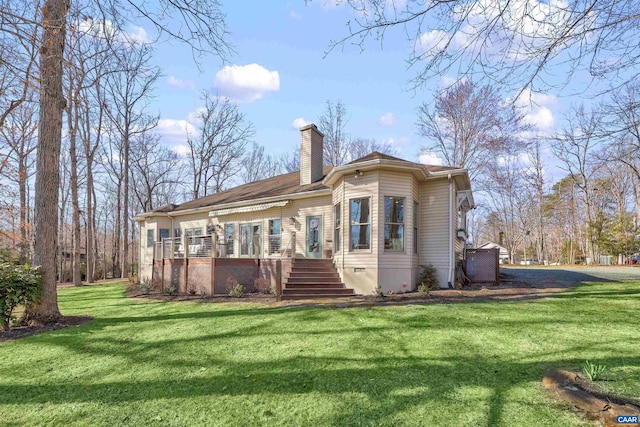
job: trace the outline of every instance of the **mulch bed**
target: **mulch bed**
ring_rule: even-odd
[[[15,326],[7,331],[0,330],[0,342],[3,342],[26,337],[34,335],[43,332],[56,330],[68,327],[81,325],[88,322],[93,319],[93,317],[87,316],[63,316],[55,323],[43,325],[31,326]]]
[[[552,370],[544,376],[542,382],[543,386],[552,396],[568,405],[572,408],[580,411],[586,415],[588,419],[602,422],[604,426],[612,426],[619,425],[616,421],[617,416],[640,416],[640,402],[606,395],[600,392],[597,387],[591,382],[577,374],[564,370]]]

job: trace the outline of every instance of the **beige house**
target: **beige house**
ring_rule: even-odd
[[[293,293],[305,283],[321,292],[323,282],[335,282],[357,294],[411,290],[416,288],[421,266],[431,264],[436,268],[441,288],[451,286],[454,282],[456,265],[462,259],[466,238],[466,212],[475,206],[467,170],[418,164],[376,152],[339,167],[323,167],[323,137],[314,124],[301,128],[300,171],[242,185],[232,189],[177,205],[169,205],[136,217],[140,227],[139,278],[148,277],[159,283],[173,280],[180,289],[197,286],[197,291],[207,293],[224,293],[234,281],[250,286],[260,279],[282,287],[283,293]]]

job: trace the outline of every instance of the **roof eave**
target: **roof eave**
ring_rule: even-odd
[[[390,167],[397,170],[403,170],[417,172],[425,179],[428,179],[428,174],[420,164],[415,164],[403,161],[390,160],[386,159],[374,159],[368,161],[345,165],[333,168],[323,180],[323,185],[332,186],[342,176],[349,172],[355,172],[356,170],[360,170],[364,172],[382,167]]]

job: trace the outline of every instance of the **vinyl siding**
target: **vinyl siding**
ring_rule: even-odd
[[[375,291],[378,281],[377,271],[378,267],[377,250],[379,246],[379,231],[376,214],[379,210],[379,171],[367,171],[364,175],[357,178],[348,175],[343,178],[344,184],[344,199],[342,211],[343,223],[343,252],[335,259],[336,265],[347,287],[351,287],[361,294],[371,294]],[[370,197],[371,234],[370,236],[371,250],[350,250],[349,199]]]
[[[420,207],[419,233],[420,237],[419,250],[419,265],[432,265],[437,269],[441,287],[447,285],[449,264],[449,237],[451,233],[449,219],[449,189],[447,179],[422,182],[419,191],[420,197],[419,201]]]

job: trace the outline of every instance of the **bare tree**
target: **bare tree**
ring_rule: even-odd
[[[289,152],[281,154],[278,159],[279,169],[285,173],[295,172],[300,170],[300,147],[299,145]]]
[[[5,121],[10,114],[24,102],[32,98],[31,94],[37,86],[37,48],[38,44],[37,27],[38,2],[29,0],[15,2],[17,1],[0,0],[0,46],[2,46],[2,57],[0,61],[0,130],[4,127]]]
[[[136,212],[146,212],[157,208],[167,200],[176,200],[177,185],[181,183],[182,169],[182,163],[177,153],[159,144],[159,136],[149,132],[144,132],[136,137],[133,141],[131,154],[132,174],[132,190],[137,203]]]
[[[525,175],[528,183],[529,194],[531,194],[532,210],[536,213],[532,217],[531,225],[533,234],[532,238],[535,243],[537,257],[540,261],[547,259],[545,248],[545,237],[546,233],[545,226],[545,219],[542,211],[543,207],[545,191],[544,166],[540,140],[536,137],[529,145],[527,150],[528,160],[531,165]]]
[[[388,142],[379,142],[371,138],[354,138],[350,141],[349,148],[349,157],[350,161],[358,159],[374,152],[395,156],[397,153],[393,146]]]
[[[54,321],[60,317],[57,301],[55,274],[55,261],[57,210],[50,207],[58,204],[57,190],[59,183],[59,161],[61,138],[62,116],[65,102],[62,90],[62,65],[64,57],[65,36],[69,4],[68,0],[44,0],[40,18],[36,20],[43,30],[39,48],[40,56],[40,123],[36,164],[35,209],[36,213],[35,228],[34,263],[43,267],[44,293],[38,304],[30,307],[26,314],[27,319],[40,322]],[[122,24],[129,18],[135,24],[142,18],[153,24],[161,37],[165,35],[188,43],[195,54],[213,53],[224,58],[230,49],[225,39],[227,35],[223,16],[218,2],[179,0],[159,0],[153,9],[133,0],[125,2],[99,2],[96,9],[106,22],[106,12],[113,14],[113,22]]]
[[[193,180],[192,192],[194,199],[222,190],[227,180],[237,172],[237,163],[242,157],[247,144],[254,134],[253,125],[245,120],[244,116],[235,105],[226,99],[222,100],[217,97],[212,97],[205,92],[201,95],[205,105],[198,113],[198,127],[196,136],[187,134],[189,151],[188,158],[190,170]]]
[[[472,81],[462,81],[440,94],[437,98],[433,110],[426,102],[419,107],[417,123],[419,134],[427,139],[427,144],[422,148],[423,152],[435,152],[444,159],[444,165],[468,169],[472,180],[485,172],[489,163],[500,155],[512,152],[516,148],[521,134],[526,128],[522,115],[513,106],[505,104],[498,91],[492,86],[476,86]]]
[[[346,132],[345,128],[349,120],[346,108],[340,100],[333,102],[327,99],[325,112],[319,119],[318,128],[324,135],[323,151],[324,165],[339,166],[347,162],[349,155],[350,136]]]
[[[574,74],[581,72],[609,84],[637,80],[639,72],[640,47],[636,41],[638,24],[637,3],[632,0],[571,0],[564,2],[540,2],[536,0],[527,0],[519,2],[497,1],[492,2],[435,0],[398,2],[383,0],[338,0],[354,9],[354,16],[348,23],[348,34],[330,42],[330,49],[353,43],[363,49],[370,38],[382,44],[387,34],[396,31],[414,43],[414,49],[408,59],[409,66],[417,69],[413,84],[417,86],[425,84],[430,78],[437,78],[448,73],[491,82],[501,82],[512,88],[531,88],[535,90],[544,90],[558,81],[557,67],[562,67],[565,78],[557,84],[575,83]]]
[[[530,230],[529,218],[526,214],[529,208],[528,199],[524,177],[523,166],[518,160],[518,156],[504,156],[501,161],[487,164],[488,177],[486,184],[489,204],[493,213],[491,216],[492,224],[503,236],[501,244],[509,251],[510,262],[514,262],[518,247],[523,242],[526,246],[525,237]]]
[[[132,139],[141,134],[153,128],[157,125],[158,118],[147,113],[149,99],[152,94],[153,86],[160,75],[160,70],[156,67],[150,65],[152,51],[151,46],[141,43],[125,43],[115,51],[118,72],[110,73],[106,79],[106,114],[117,133],[121,156],[116,160],[121,163],[122,195],[122,243],[121,273],[122,277],[128,277],[129,273],[128,263],[129,247],[128,241],[129,235],[129,210],[130,148]]]
[[[27,195],[28,183],[33,174],[34,152],[36,145],[37,115],[35,102],[29,101],[22,103],[11,111],[6,117],[5,126],[0,129],[0,150],[6,150],[6,158],[14,167],[0,169],[0,174],[18,186],[19,204],[19,227],[20,231],[19,252],[19,261],[23,263],[27,262],[30,244],[31,226],[29,219],[29,213],[30,207]]]
[[[567,124],[560,134],[555,137],[552,147],[555,154],[563,163],[565,169],[573,180],[576,187],[580,190],[585,209],[585,213],[587,222],[585,231],[586,237],[586,250],[591,262],[594,262],[596,254],[595,242],[591,225],[595,218],[592,209],[592,197],[594,189],[591,178],[598,167],[594,151],[598,146],[597,130],[599,126],[599,113],[586,111],[584,107],[580,106],[572,111],[571,116],[567,118]]]
[[[275,176],[281,174],[281,163],[274,157],[267,153],[265,155],[265,147],[259,145],[254,142],[244,155],[241,164],[240,178],[242,183],[246,183],[253,182]]]

